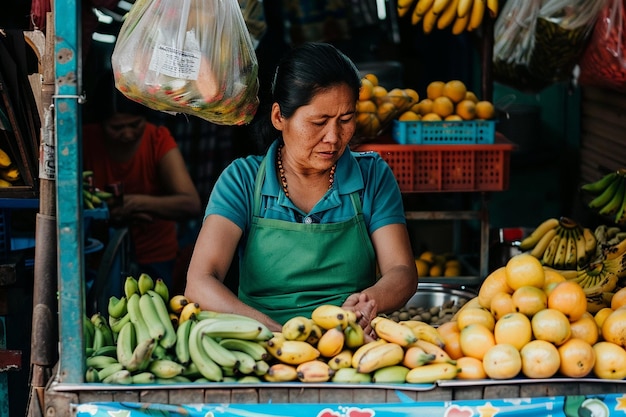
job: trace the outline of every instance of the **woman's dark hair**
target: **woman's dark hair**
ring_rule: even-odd
[[[258,138],[265,147],[277,137],[278,133],[270,122],[270,110],[273,103],[279,103],[281,114],[286,118],[291,117],[297,109],[310,103],[314,96],[319,92],[338,85],[347,85],[352,90],[355,103],[359,96],[360,80],[359,72],[353,62],[343,53],[331,44],[325,43],[310,42],[291,49],[280,61],[276,68],[271,88],[271,96],[267,103],[261,103],[259,110],[263,112],[259,118],[257,128]]]

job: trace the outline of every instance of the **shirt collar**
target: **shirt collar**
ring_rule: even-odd
[[[335,176],[335,186],[339,194],[349,194],[364,188],[364,183],[361,171],[357,160],[348,147],[338,161]],[[275,140],[270,146],[266,154],[267,161],[266,166],[265,180],[262,187],[262,194],[270,196],[279,196],[281,187],[277,178],[276,157],[279,141]]]

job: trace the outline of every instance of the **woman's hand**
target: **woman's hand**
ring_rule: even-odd
[[[347,298],[342,306],[342,308],[353,311],[356,313],[358,323],[364,330],[367,336],[372,339],[377,338],[370,324],[372,319],[377,316],[378,312],[375,300],[369,298],[368,294],[362,293],[354,293]]]

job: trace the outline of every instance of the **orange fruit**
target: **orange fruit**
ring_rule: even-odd
[[[415,262],[418,274],[418,277],[423,277],[428,276],[429,270],[429,265],[425,260],[421,259],[415,259]]]
[[[470,100],[476,103],[479,101],[479,100],[475,93],[471,91],[468,90],[466,93],[465,99]]]
[[[566,342],[571,336],[571,326],[569,321],[563,313],[557,310],[551,309],[545,309],[536,313],[531,319],[531,324],[533,335],[536,339],[542,340],[553,343],[554,345],[558,346]]]
[[[377,107],[375,103],[371,100],[359,100],[356,104],[356,111],[359,113],[376,113],[377,111]]]
[[[463,120],[471,120],[475,119],[475,108],[476,104],[470,100],[463,100],[456,104],[455,111]]]
[[[547,297],[545,293],[542,289],[532,286],[522,286],[514,291],[512,295],[512,301],[515,311],[522,313],[530,317],[547,307]]]
[[[382,124],[386,123],[392,119],[396,112],[397,108],[395,104],[391,102],[382,102],[377,108],[377,114]]]
[[[359,95],[358,99],[362,101],[365,100],[370,100],[373,96],[373,91],[374,85],[370,80],[363,78],[361,80],[361,86],[359,90]]]
[[[445,117],[444,120],[447,121],[463,121],[463,120],[459,115],[455,114],[451,114],[451,115]]]
[[[421,119],[420,115],[411,110],[408,110],[404,112],[398,117],[399,122],[400,121],[417,121]]]
[[[433,100],[426,98],[427,99],[422,99],[418,104],[419,109],[418,113],[422,116],[433,112]]]
[[[372,86],[377,86],[379,82],[379,80],[377,76],[375,74],[371,73],[368,73],[363,76],[363,78],[364,78],[371,82],[374,85]]]
[[[599,310],[599,311],[594,314],[594,320],[596,323],[598,327],[601,337],[601,329],[603,324],[605,320],[614,310],[609,307],[606,307]]]
[[[515,311],[515,306],[514,306],[511,294],[505,292],[501,292],[494,295],[491,301],[490,310],[495,319],[498,320],[507,314]]]
[[[439,115],[433,112],[423,115],[421,120],[424,121],[440,121],[443,119]]]
[[[510,379],[516,377],[520,372],[522,368],[522,361],[520,353],[515,346],[508,344],[498,344],[491,347],[486,351],[482,360],[484,371],[489,378],[496,379]]]
[[[386,99],[390,102],[397,108],[403,110],[408,109],[412,103],[411,99],[406,93],[404,89],[398,88],[392,88],[388,93]]]
[[[475,103],[475,113],[477,119],[485,120],[489,120],[494,118],[495,114],[495,109],[493,104],[489,101],[483,101],[479,101]]]
[[[602,341],[593,345],[593,349],[595,353],[596,360],[593,369],[595,376],[601,379],[610,379],[621,380],[626,378],[626,350],[620,346],[610,342]]]
[[[478,301],[481,306],[485,308],[491,308],[491,301],[495,294],[502,292],[512,294],[513,291],[509,285],[507,284],[505,266],[498,268],[489,274],[483,281],[480,287],[478,295]]]
[[[482,360],[485,353],[488,349],[495,345],[495,339],[491,330],[481,324],[473,323],[460,330],[460,346],[464,356],[470,356]]]
[[[510,258],[505,265],[506,275],[506,281],[510,288],[514,290],[524,286],[534,286],[538,288],[543,288],[545,281],[545,271],[540,261],[529,253],[521,253]]]
[[[467,88],[463,82],[459,80],[451,80],[444,84],[442,92],[443,95],[451,99],[455,103],[460,102],[466,98]]]
[[[366,136],[372,137],[377,135],[380,131],[381,125],[380,121],[375,113],[358,113],[356,120],[357,126],[360,133]]]
[[[602,336],[605,341],[614,343],[622,347],[626,347],[626,308],[623,307],[613,311],[612,313],[607,316],[602,325],[601,330]]]
[[[408,88],[404,88],[404,91],[407,96],[411,98],[411,103],[413,104],[419,102],[419,94],[414,89]]]
[[[426,93],[428,99],[432,100],[443,95],[443,91],[445,84],[443,81],[431,81],[427,86]]]
[[[565,281],[560,283],[559,283],[553,288],[548,297],[548,308],[552,308],[563,312],[568,318],[570,322],[575,321],[582,317],[587,311],[587,300],[586,295],[583,289],[578,283],[571,281]]]
[[[577,320],[570,323],[571,334],[571,338],[575,338],[584,340],[591,345],[595,344],[598,340],[600,331],[594,317],[591,313],[585,312],[582,317]]]
[[[623,287],[615,292],[612,297],[611,299],[611,303],[610,307],[614,310],[616,310],[621,307],[625,305],[626,305],[626,287]]]
[[[454,105],[452,101],[448,97],[444,96],[440,96],[433,100],[433,112],[437,114],[442,118],[444,118],[454,113]]]
[[[460,368],[460,372],[456,376],[457,379],[472,380],[482,379],[486,379],[487,375],[483,367],[483,363],[481,360],[471,357],[463,356],[456,359],[456,366]]]
[[[532,334],[531,321],[525,314],[514,312],[504,316],[496,322],[494,329],[494,337],[496,344],[509,344],[514,346],[519,350],[526,344],[532,340]]]
[[[556,284],[564,281],[567,279],[561,273],[556,270],[549,268],[544,267],[544,283],[543,287],[544,291],[548,294],[554,287],[552,286],[548,291],[549,284]]]
[[[596,361],[595,352],[592,345],[586,341],[578,338],[573,337],[558,348],[560,359],[560,373],[568,377],[575,378],[582,378],[586,376],[592,371]]]
[[[556,374],[560,367],[560,356],[557,347],[552,343],[542,340],[533,340],[528,343],[520,350],[520,354],[522,361],[522,373],[529,378],[549,378]]]
[[[437,328],[438,333],[439,333],[444,341],[444,349],[452,359],[457,359],[463,356],[460,346],[460,329],[459,329],[456,321],[449,321],[439,325]]]
[[[375,85],[372,91],[374,99],[375,98],[381,98],[387,96],[388,92],[387,89],[379,85]]]
[[[495,324],[495,319],[489,310],[484,308],[468,308],[459,311],[456,317],[457,324],[459,329],[462,330],[466,327],[471,324],[477,323],[483,325],[491,331],[493,331]]]

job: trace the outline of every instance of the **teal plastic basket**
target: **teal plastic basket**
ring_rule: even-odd
[[[404,121],[394,120],[392,126],[392,137],[394,141],[400,144],[419,144],[430,145],[457,144],[461,145],[474,144],[493,144],[495,139],[495,121],[491,120],[455,121]]]

